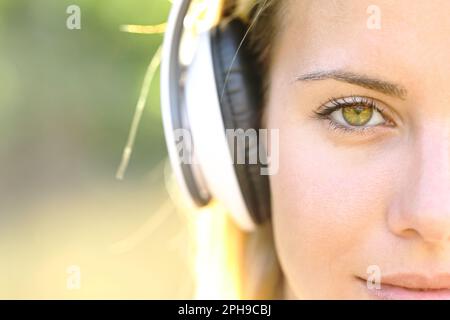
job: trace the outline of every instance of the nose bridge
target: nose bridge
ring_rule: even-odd
[[[403,207],[401,208],[399,224],[397,226],[397,231],[401,232],[414,230],[425,242],[434,242],[449,241],[450,237],[450,138],[450,118],[446,118],[449,120],[427,121],[427,127],[421,127],[414,139],[409,166],[406,173],[410,176],[407,180],[409,185],[405,186],[405,190],[410,190],[404,193],[403,203]]]

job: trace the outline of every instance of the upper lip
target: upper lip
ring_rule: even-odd
[[[431,275],[427,275],[416,273],[397,273],[395,274],[389,274],[381,276],[381,286],[385,285],[390,286],[394,286],[412,290],[439,290],[450,289],[450,273],[442,273]]]

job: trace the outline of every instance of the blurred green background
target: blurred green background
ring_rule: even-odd
[[[186,237],[186,228],[168,200],[163,178],[166,156],[159,106],[159,73],[154,79],[128,170],[123,181],[116,180],[115,175],[128,134],[147,66],[162,40],[162,35],[132,34],[119,31],[123,24],[154,25],[166,22],[171,3],[165,0],[0,0],[0,298],[123,298],[127,299],[186,298],[192,294]],[[68,5],[78,5],[81,10],[81,30],[68,30],[66,25]],[[67,282],[71,275],[66,269],[73,265],[80,267],[80,289],[68,289]]]

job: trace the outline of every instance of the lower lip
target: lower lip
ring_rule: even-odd
[[[373,297],[377,299],[386,300],[450,300],[450,289],[439,289],[419,290],[409,289],[402,287],[389,285],[385,284],[381,284],[380,288],[378,290],[377,288],[369,289],[366,280],[360,279],[369,294]]]

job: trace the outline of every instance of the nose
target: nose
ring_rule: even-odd
[[[432,123],[426,127],[421,128],[420,133],[410,140],[409,158],[405,163],[404,171],[405,175],[400,188],[400,195],[388,214],[388,224],[391,231],[397,235],[405,238],[418,237],[426,243],[435,245],[450,244],[450,164],[449,160],[450,144],[450,123]]]

